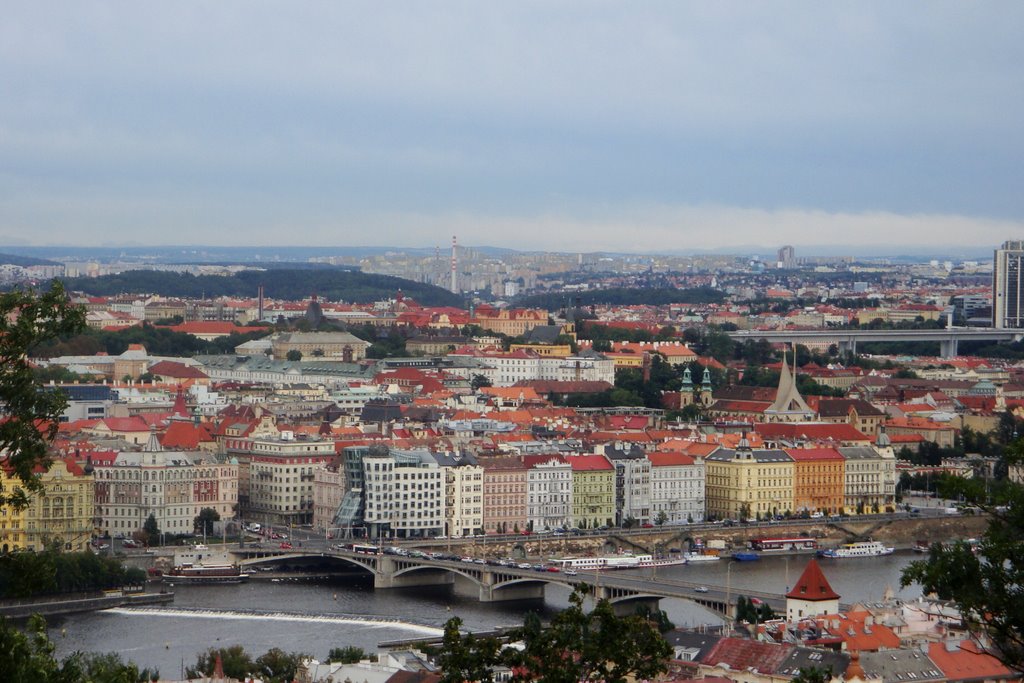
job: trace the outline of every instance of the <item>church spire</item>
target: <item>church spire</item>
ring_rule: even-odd
[[[794,349],[793,358],[794,364],[792,373],[790,370],[786,353],[784,349],[777,395],[774,404],[764,412],[769,421],[798,421],[802,419],[810,419],[814,417],[814,411],[808,406],[799,392],[796,385],[796,355]]]

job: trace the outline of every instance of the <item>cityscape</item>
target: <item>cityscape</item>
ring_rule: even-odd
[[[0,34],[0,71],[17,95],[0,109],[0,650],[0,681],[312,683],[677,682],[781,683],[1002,682],[1024,677],[1020,560],[1024,555],[1024,221],[1019,192],[1019,7],[996,2],[928,7],[669,4],[363,6],[351,3],[248,7],[230,1],[219,7],[68,6],[62,16],[20,7]]]

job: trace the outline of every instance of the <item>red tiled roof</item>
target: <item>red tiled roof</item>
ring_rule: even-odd
[[[807,565],[791,591],[785,595],[789,598],[812,601],[838,600],[840,596],[832,588],[823,573],[816,559],[812,558]]]

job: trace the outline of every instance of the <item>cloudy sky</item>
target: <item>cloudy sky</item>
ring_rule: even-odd
[[[1008,238],[1024,239],[1024,2],[583,2],[294,2],[90,2],[7,3],[0,26],[0,244],[446,245],[455,232],[462,243],[532,249],[653,251],[745,245],[995,245]]]

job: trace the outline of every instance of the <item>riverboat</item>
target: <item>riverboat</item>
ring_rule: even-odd
[[[865,557],[874,557],[892,554],[895,548],[885,546],[879,542],[858,542],[845,544],[837,548],[819,551],[819,556],[826,558],[836,558],[834,559]]]
[[[687,563],[695,563],[717,561],[721,559],[718,555],[712,554],[707,554],[695,552],[683,554],[683,557]]]
[[[162,580],[166,583],[195,584],[209,584],[240,583],[248,580],[249,576],[237,565],[203,565],[181,564],[164,573]]]
[[[731,559],[742,562],[747,562],[756,561],[760,560],[760,556],[756,552],[744,551],[734,552]]]
[[[611,570],[644,568],[685,565],[687,561],[685,557],[669,558],[656,558],[648,554],[641,555],[624,554],[612,556],[552,559],[547,563],[563,571],[567,569],[584,570]]]
[[[818,547],[817,539],[806,537],[763,537],[750,540],[750,548],[756,551],[773,553],[778,552],[816,551]]]
[[[924,540],[917,540],[912,550],[917,553],[925,554],[929,552],[931,545],[928,541]]]

